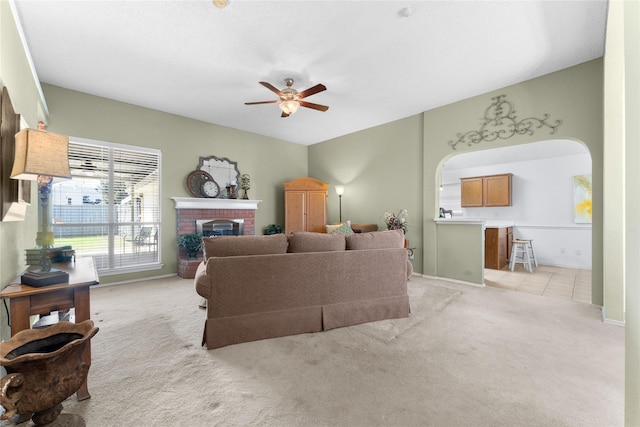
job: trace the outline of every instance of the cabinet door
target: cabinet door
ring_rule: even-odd
[[[327,216],[327,193],[323,191],[309,191],[307,194],[306,227],[306,231],[315,232],[326,232]]]
[[[483,207],[483,178],[470,178],[468,179],[461,179],[461,207]]]
[[[511,260],[510,259],[511,254],[512,250],[513,232],[513,228],[508,226],[507,231],[507,251],[506,255],[507,257],[507,261]]]
[[[289,234],[293,231],[305,231],[305,191],[285,191],[285,233]]]
[[[507,233],[506,228],[497,228],[498,234],[497,252],[498,267],[496,268],[500,269],[504,268],[507,264],[507,256],[506,252],[507,246]]]
[[[485,228],[485,240],[484,244],[485,248],[485,260],[484,267],[490,269],[497,269],[498,264],[497,255],[497,247],[498,239],[497,230],[492,228]]]
[[[485,268],[501,270],[507,263],[507,257],[506,253],[507,247],[507,235],[506,228],[486,228],[485,233]]]
[[[484,206],[490,207],[507,206],[511,206],[511,174],[503,175],[484,177]]]

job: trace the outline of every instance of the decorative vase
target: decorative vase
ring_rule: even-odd
[[[80,323],[60,322],[44,329],[31,329],[20,331],[7,341],[0,343],[0,365],[6,369],[7,375],[0,380],[0,403],[6,410],[0,419],[11,419],[16,413],[20,415],[20,422],[31,418],[35,425],[45,425],[55,421],[63,408],[61,403],[78,390],[87,378],[89,367],[82,359],[83,352],[88,342],[99,330],[90,319]]]

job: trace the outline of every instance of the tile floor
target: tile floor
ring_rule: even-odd
[[[576,301],[586,303],[591,303],[591,270],[583,269],[557,267],[540,265],[533,269],[533,274],[526,271],[523,266],[517,264],[515,271],[511,272],[508,267],[501,270],[485,269],[485,284],[489,286],[498,287],[511,290],[556,298]]]

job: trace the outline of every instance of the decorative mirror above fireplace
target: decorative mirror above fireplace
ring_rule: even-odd
[[[237,162],[232,161],[225,157],[219,158],[215,156],[203,157],[201,155],[198,169],[203,170],[213,177],[214,181],[217,183],[221,190],[230,185],[239,185],[240,181],[240,173],[237,166]],[[226,193],[224,191],[220,191],[221,195]]]

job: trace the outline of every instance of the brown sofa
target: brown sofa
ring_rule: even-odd
[[[316,332],[383,319],[408,317],[410,310],[406,284],[410,268],[401,230],[354,234],[296,233],[290,235],[214,237],[204,239],[205,260],[199,267],[194,280],[197,293],[207,300],[207,315],[202,343],[210,349],[238,343],[301,333]]]

